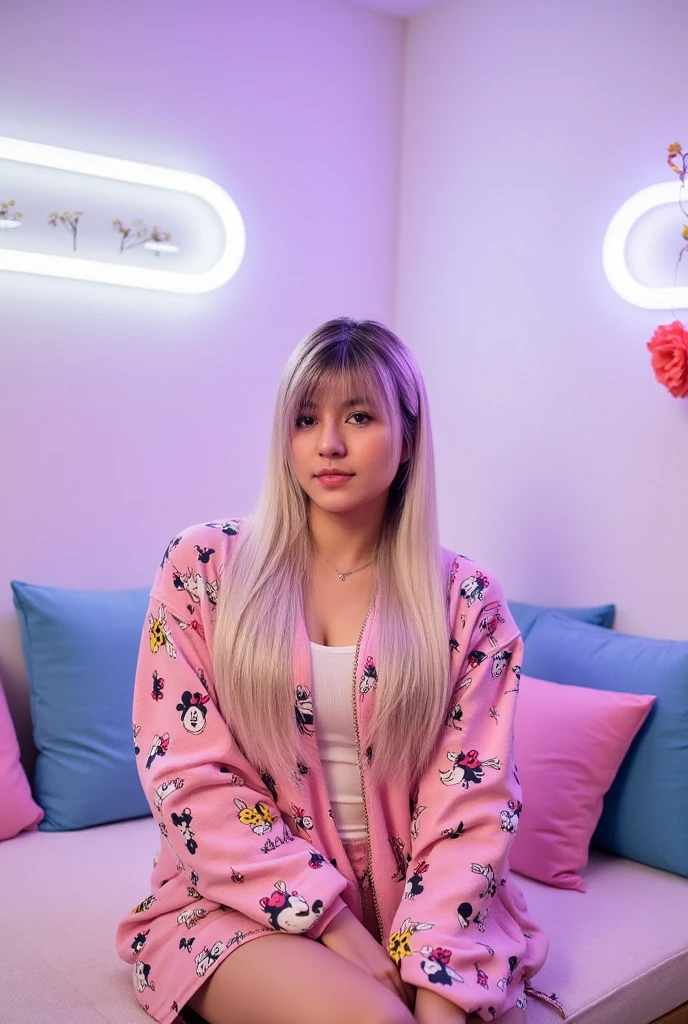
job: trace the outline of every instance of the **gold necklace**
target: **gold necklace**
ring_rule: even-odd
[[[345,580],[346,576],[362,570],[375,561],[375,557],[367,563],[357,569],[347,570],[342,572],[332,565],[316,548],[316,551],[325,562],[332,567],[339,577],[341,581]]]

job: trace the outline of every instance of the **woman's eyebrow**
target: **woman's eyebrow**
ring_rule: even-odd
[[[366,396],[361,397],[357,397],[346,400],[341,403],[341,407],[344,408],[352,407],[356,405],[372,405],[374,404],[370,398]],[[311,402],[303,402],[300,406],[301,409],[317,409],[318,407],[317,403]]]

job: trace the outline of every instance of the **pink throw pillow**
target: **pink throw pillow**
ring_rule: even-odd
[[[521,675],[515,722],[514,750],[517,769],[523,792],[523,808],[520,815],[506,813],[503,827],[518,825],[508,860],[513,870],[550,885],[585,892],[585,885],[580,873],[588,863],[589,843],[602,812],[604,795],[611,785],[632,741],[646,718],[654,701],[654,696],[614,692],[552,682]]]
[[[0,682],[0,787],[2,811],[0,815],[0,841],[12,838],[25,830],[33,830],[44,817],[44,812],[33,799],[27,777],[20,761],[20,752],[15,730],[10,714],[4,690]]]

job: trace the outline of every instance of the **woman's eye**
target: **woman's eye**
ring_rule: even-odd
[[[308,427],[313,424],[305,421],[311,421],[315,418],[309,414],[304,414],[296,417],[295,426],[298,428],[302,426]],[[357,412],[352,414],[349,418],[358,417],[363,417],[363,421],[359,420],[353,424],[355,425],[364,425],[365,422],[373,420],[369,414],[362,412]]]

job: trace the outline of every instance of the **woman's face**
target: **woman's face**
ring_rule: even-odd
[[[325,510],[335,512],[349,511],[374,501],[387,492],[402,460],[407,457],[400,426],[389,420],[382,402],[371,394],[358,394],[358,400],[351,404],[346,404],[339,390],[334,389],[324,390],[316,406],[301,407],[291,428],[291,450],[294,472],[301,486],[311,500]],[[344,475],[327,484],[327,478],[317,476],[322,470],[336,469]]]

